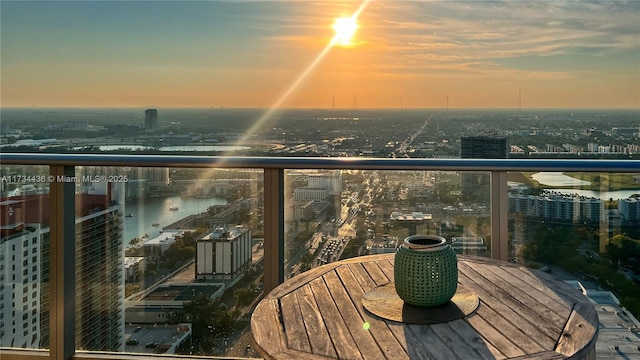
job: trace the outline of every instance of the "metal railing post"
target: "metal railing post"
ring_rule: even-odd
[[[491,258],[505,261],[508,260],[508,200],[507,171],[491,171],[491,226]]]
[[[265,168],[264,171],[264,281],[264,290],[265,294],[269,292],[284,281],[284,177],[284,169]]]
[[[75,306],[76,302],[75,295],[75,182],[67,180],[74,177],[75,167],[71,166],[54,165],[50,169],[50,199],[50,267],[50,356],[52,360],[71,359],[75,352]]]

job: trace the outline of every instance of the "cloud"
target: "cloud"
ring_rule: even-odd
[[[549,57],[579,54],[593,56],[605,56],[631,50],[640,52],[640,34],[637,23],[640,12],[640,2],[537,1],[530,2],[522,1],[413,1],[409,2],[375,2],[367,10],[377,14],[363,14],[363,21],[374,20],[371,24],[364,23],[363,27],[371,26],[367,43],[381,53],[380,60],[393,57],[395,66],[398,70],[413,68],[416,72],[430,69],[442,70],[444,64],[449,64],[449,68],[483,72],[487,66],[496,67],[505,66],[505,59],[524,57]],[[531,73],[544,77],[545,70],[533,68]],[[567,77],[571,70],[571,64],[567,64],[567,69],[561,77]],[[549,77],[558,77],[558,73],[552,72]]]

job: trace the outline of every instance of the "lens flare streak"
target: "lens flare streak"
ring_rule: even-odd
[[[336,35],[332,39],[318,55],[304,70],[293,82],[281,96],[277,100],[255,123],[242,137],[238,142],[238,144],[242,143],[246,140],[269,119],[272,115],[300,85],[306,78],[322,60],[334,46],[338,43],[339,39]],[[350,18],[355,21],[370,2],[372,0],[365,0],[358,8]]]

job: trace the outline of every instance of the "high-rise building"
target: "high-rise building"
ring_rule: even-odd
[[[37,194],[0,199],[0,304],[2,317],[0,321],[0,346],[31,348],[47,348],[49,343],[49,299],[50,229],[49,194]],[[121,204],[114,200],[110,193],[100,195],[76,194],[76,321],[76,347],[83,350],[100,351],[122,351],[124,347],[124,260],[121,218]]]
[[[149,109],[145,110],[145,128],[148,129],[154,129],[158,127],[158,113],[157,109]]]
[[[520,194],[508,193],[508,204],[510,213],[522,213],[525,217],[541,219],[548,221],[566,223],[599,223],[605,214],[603,201],[600,199],[551,193],[547,193],[539,196]]]
[[[43,256],[44,244],[49,244],[49,228],[38,219],[34,221],[33,217],[41,213],[35,209],[47,210],[44,198],[49,196],[37,195],[26,195],[21,197],[5,198],[0,203],[0,346],[7,347],[40,348],[44,339],[48,338],[48,307],[44,306],[43,302],[48,302],[48,296],[43,277],[49,278],[48,269],[44,265]]]
[[[509,144],[506,136],[491,133],[475,136],[465,136],[461,137],[461,158],[484,159],[504,159],[508,158],[509,150]],[[490,179],[488,174],[484,173],[471,173],[467,172],[462,175],[462,184],[461,193],[464,199],[468,199],[477,198],[474,200],[483,201],[477,196],[483,196],[489,193]]]
[[[625,221],[629,223],[636,223],[640,222],[640,198],[634,197],[628,198],[619,200],[619,207],[620,213]]]
[[[508,158],[508,150],[509,152],[508,140],[506,136],[491,133],[475,136],[463,136],[461,139],[461,158],[500,159],[504,159]]]

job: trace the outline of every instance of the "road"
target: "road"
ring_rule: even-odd
[[[397,150],[393,153],[393,157],[403,157],[405,156],[407,151],[418,136],[422,134],[426,126],[428,125],[429,121],[433,116],[432,114],[428,119],[426,119],[423,125],[414,133],[399,146]]]
[[[225,355],[229,357],[260,357],[259,353],[255,349],[253,342],[253,338],[249,326],[243,332],[237,339],[229,348]]]

